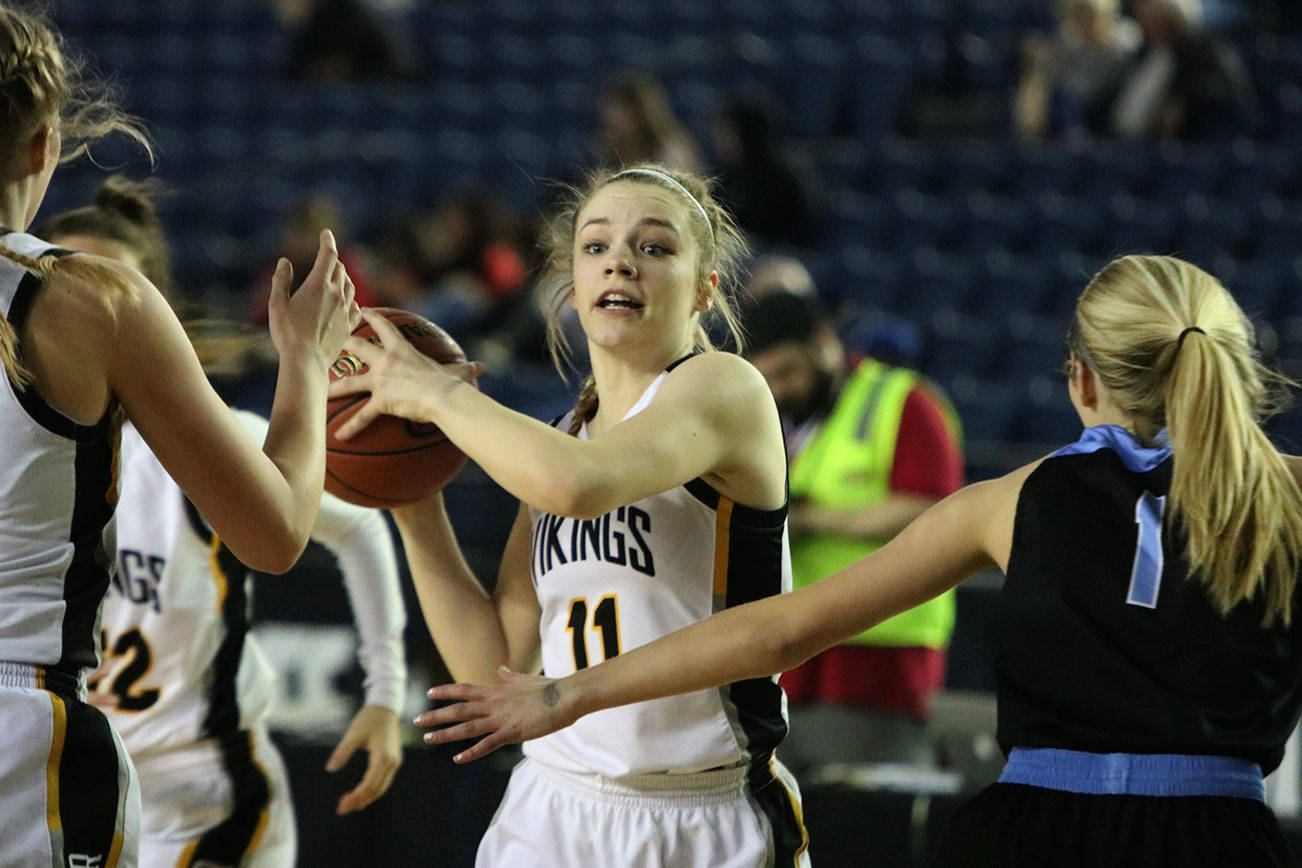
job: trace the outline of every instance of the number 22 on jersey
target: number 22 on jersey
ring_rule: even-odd
[[[587,634],[589,630],[600,634],[603,661],[620,654],[617,602],[615,595],[605,595],[592,610],[591,627],[588,620],[589,607],[586,598],[575,598],[571,603],[567,629],[570,633],[576,671],[589,667],[589,659],[587,651]]]
[[[105,636],[103,643],[105,662],[111,657],[117,659],[130,658],[125,665],[115,666],[108,687],[109,691],[117,696],[119,710],[133,712],[146,710],[157,702],[160,694],[158,688],[137,689],[136,685],[152,666],[153,656],[149,643],[138,628],[132,628],[120,636],[111,645]],[[91,691],[98,690],[99,684],[87,685]]]

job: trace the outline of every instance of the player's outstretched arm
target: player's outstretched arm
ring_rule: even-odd
[[[447,725],[425,736],[426,742],[441,743],[479,737],[480,741],[454,758],[460,763],[476,759],[505,744],[531,739],[553,732],[594,711],[781,672],[895,614],[915,606],[949,588],[977,570],[990,565],[1006,565],[1018,492],[1029,467],[1001,479],[969,486],[934,506],[883,548],[808,588],[730,609],[558,681],[503,673],[500,686],[446,685],[430,690],[431,699],[461,701],[418,716],[418,726]]]
[[[106,366],[109,386],[156,456],[232,551],[248,566],[267,572],[282,572],[294,564],[306,544],[317,512],[324,474],[324,419],[326,373],[356,317],[351,284],[337,257],[332,236],[324,232],[317,261],[301,287],[291,295],[293,272],[286,260],[277,270],[271,293],[272,337],[280,354],[277,389],[267,438],[260,452],[209,384],[185,334],[167,302],[150,283],[133,270],[102,259],[137,290],[119,305],[113,350]]]
[[[457,681],[487,684],[495,683],[494,671],[503,664],[519,670],[536,667],[539,650],[538,626],[541,613],[530,572],[530,524],[527,510],[521,507],[503,553],[497,584],[492,594],[487,593],[463,557],[439,492],[421,501],[391,510],[402,539],[418,600],[427,626],[445,665]]]
[[[369,391],[370,399],[337,433],[341,438],[358,431],[380,412],[435,424],[497,482],[521,501],[551,513],[580,518],[594,517],[711,472],[747,479],[757,463],[783,467],[779,421],[766,385],[757,370],[731,353],[706,353],[674,369],[649,407],[590,440],[580,440],[546,424],[506,408],[455,376],[456,365],[439,366],[415,351],[390,322],[364,310],[382,345],[350,337],[345,348],[367,365],[367,370],[330,384],[330,397]],[[737,501],[754,505],[758,499],[736,496]]]

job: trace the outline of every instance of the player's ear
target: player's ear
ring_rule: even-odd
[[[59,157],[59,138],[58,129],[51,123],[43,123],[34,130],[28,142],[25,155],[28,163],[27,168],[31,174],[39,174],[45,170],[51,161],[57,161]]]
[[[1090,367],[1081,360],[1077,360],[1075,376],[1080,401],[1082,405],[1092,410],[1096,410],[1099,402],[1098,386],[1096,376]]]
[[[717,271],[712,271],[707,277],[698,294],[695,306],[694,311],[702,313],[709,311],[713,307],[714,299],[714,295],[717,291],[719,283],[719,276]]]

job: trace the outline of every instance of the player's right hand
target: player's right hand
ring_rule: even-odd
[[[268,309],[271,338],[279,353],[308,353],[327,367],[334,362],[343,343],[359,320],[360,312],[354,298],[354,286],[339,258],[333,232],[322,230],[317,257],[310,272],[297,290],[293,290],[293,269],[288,259],[282,258],[278,261],[273,277]]]

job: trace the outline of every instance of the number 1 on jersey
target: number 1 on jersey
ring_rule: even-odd
[[[1141,495],[1136,504],[1135,521],[1138,527],[1135,556],[1126,603],[1151,609],[1156,607],[1164,563],[1161,534],[1166,497],[1154,495],[1146,491]]]
[[[608,594],[602,598],[593,611],[592,620],[592,629],[600,632],[604,660],[618,655],[620,651],[616,597]],[[586,632],[588,617],[588,608],[586,598],[577,598],[572,601],[567,627],[571,634],[573,653],[576,671],[587,668],[589,664],[587,651]]]

